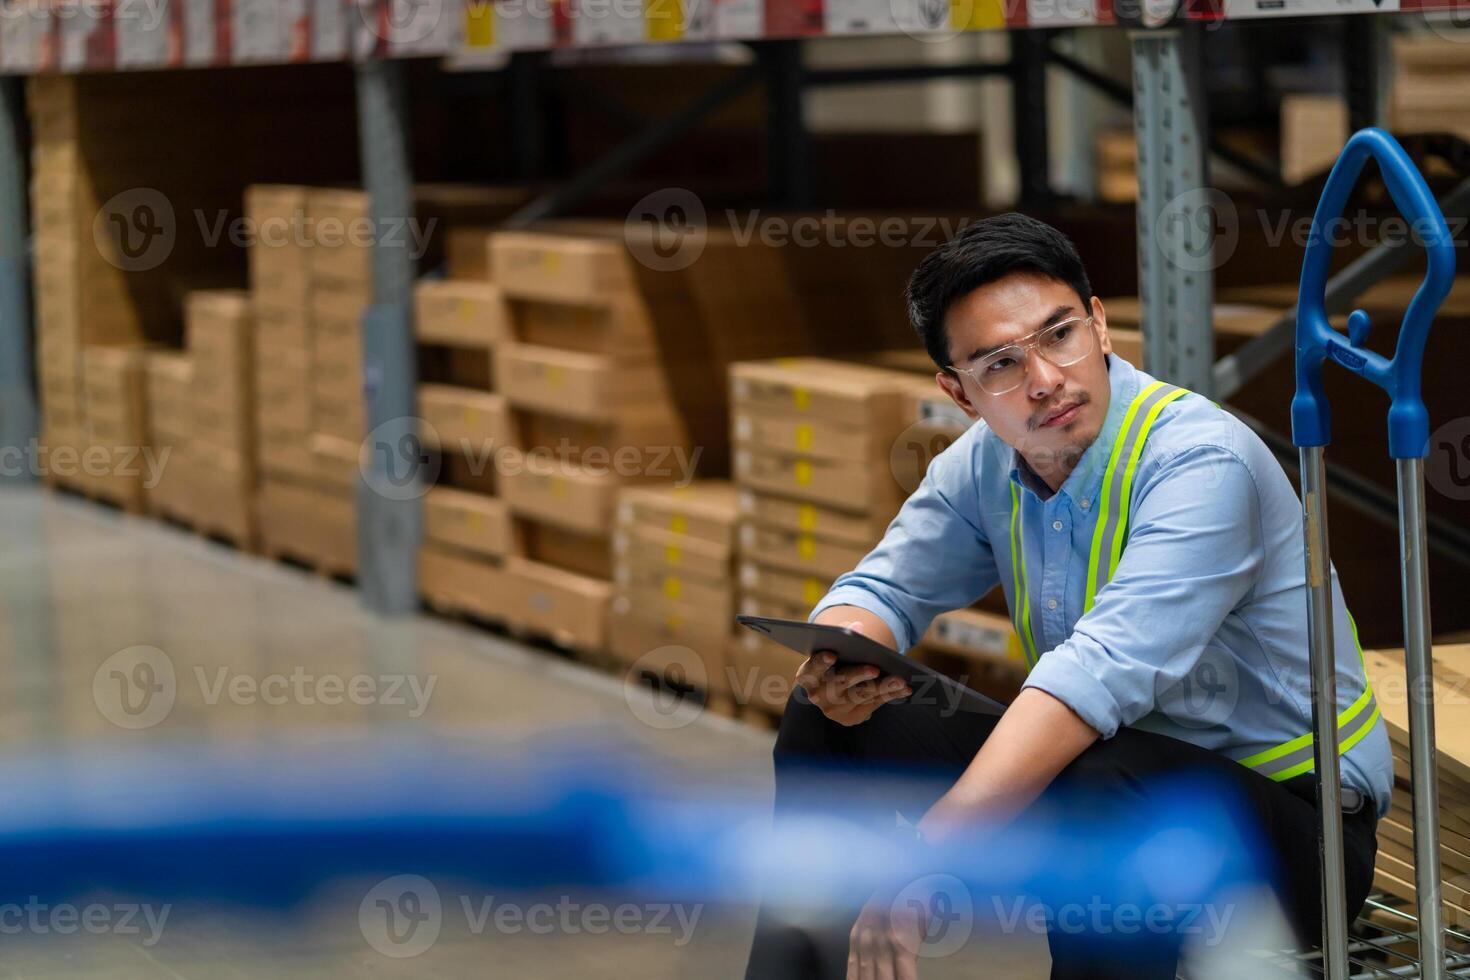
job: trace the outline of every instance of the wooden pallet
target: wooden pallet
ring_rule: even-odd
[[[180,512],[170,507],[154,502],[150,508],[149,514],[164,523],[210,541],[226,545],[244,553],[260,553],[257,529],[253,526],[244,529],[228,527],[221,523],[200,518],[196,515]]]
[[[117,494],[100,484],[63,477],[50,476],[46,482],[51,488],[61,494],[78,498],[124,513],[141,516],[146,513],[144,501],[141,494]]]
[[[304,553],[288,546],[260,541],[258,553],[277,562],[307,571],[323,579],[343,584],[351,584],[355,582],[355,569],[344,566],[332,559]]]

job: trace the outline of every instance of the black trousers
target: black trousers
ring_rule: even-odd
[[[869,721],[849,728],[830,721],[798,691],[789,701],[774,748],[776,824],[814,804],[824,805],[869,828],[893,827],[896,813],[915,823],[967,768],[998,720],[990,716],[942,711],[934,703],[890,703],[877,710]],[[1234,804],[1229,810],[1251,826],[1240,827],[1243,836],[1261,842],[1267,872],[1262,883],[1273,889],[1300,946],[1320,944],[1321,901],[1316,841],[1319,823],[1311,773],[1278,783],[1217,753],[1168,736],[1124,728],[1112,738],[1095,742],[1061,773],[1032,809],[1054,804],[1071,793],[1086,793],[1091,805],[1120,815],[1153,813],[1173,777],[1198,774],[1225,788]],[[1053,980],[1174,980],[1183,937],[1059,928],[1047,922]],[[808,918],[796,927],[768,905],[760,911],[746,974],[747,980],[845,976],[849,932],[859,907],[835,910],[824,926],[814,926]],[[1368,799],[1357,812],[1344,814],[1345,864],[1349,922],[1359,913],[1370,890],[1377,847],[1375,805]],[[929,778],[896,781],[884,777],[897,772],[924,772]],[[835,798],[829,776],[835,771],[843,787]],[[813,790],[817,771],[829,774],[820,791]]]

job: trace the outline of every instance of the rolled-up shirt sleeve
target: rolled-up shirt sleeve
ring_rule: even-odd
[[[857,606],[878,616],[891,629],[900,652],[918,643],[937,614],[967,606],[990,590],[999,581],[995,556],[978,519],[978,489],[966,443],[958,443],[935,459],[919,488],[907,500],[879,543],[853,570],[842,575],[809,615],[809,621],[831,605]]]
[[[1113,578],[1098,592],[1094,606],[1078,620],[1069,639],[1043,654],[1023,685],[1043,689],[1069,706],[1105,739],[1154,710],[1159,694],[1189,674],[1225,619],[1253,591],[1263,564],[1263,540],[1257,484],[1245,461],[1224,447],[1196,446],[1162,463],[1142,488],[1121,559]]]

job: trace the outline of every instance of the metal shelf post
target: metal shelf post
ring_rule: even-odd
[[[32,353],[29,290],[30,279],[27,240],[27,168],[23,138],[24,124],[23,78],[0,78],[0,452],[13,459],[0,459],[0,480],[33,480],[33,466],[22,465],[37,434],[37,411],[32,375]]]
[[[1145,370],[1162,379],[1211,397],[1213,386],[1214,343],[1212,326],[1214,241],[1218,221],[1233,219],[1233,215],[1218,213],[1229,201],[1208,187],[1208,122],[1201,76],[1201,41],[1196,24],[1165,29],[1132,31],[1135,130],[1137,135],[1139,291],[1145,337]]]
[[[360,451],[356,527],[359,583],[363,602],[369,609],[393,616],[417,610],[416,558],[422,533],[422,499],[427,458],[419,440],[416,407],[417,366],[412,314],[412,293],[415,270],[406,223],[415,219],[409,156],[409,121],[402,63],[370,58],[356,65],[356,87],[363,174],[376,234],[372,256],[373,301],[363,318],[363,383],[368,433]]]

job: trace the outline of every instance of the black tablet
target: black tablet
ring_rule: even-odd
[[[738,615],[736,621],[807,657],[818,651],[835,653],[837,666],[867,665],[877,667],[882,673],[903,678],[913,692],[908,701],[931,700],[939,709],[959,710],[998,716],[1004,712],[1006,705],[982,694],[857,632],[842,627],[745,615]]]

